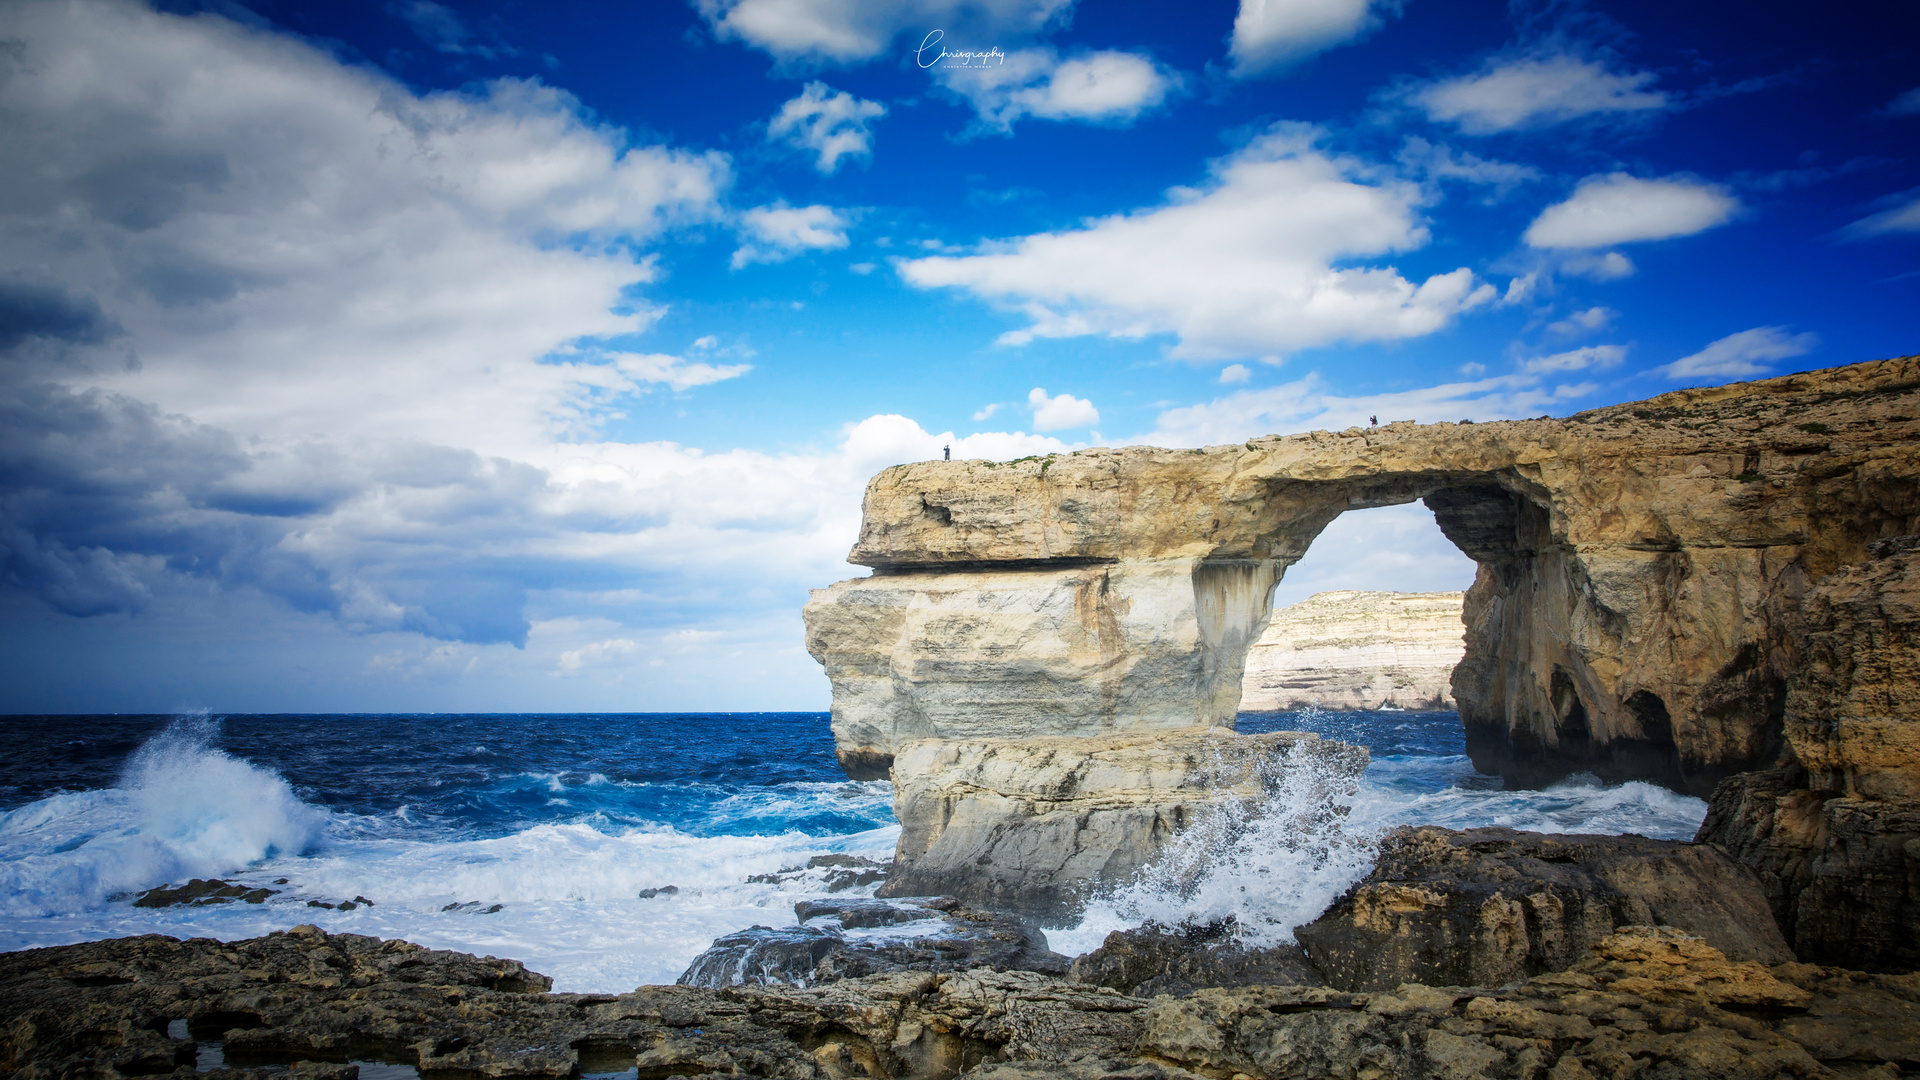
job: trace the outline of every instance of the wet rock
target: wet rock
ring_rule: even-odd
[[[1261,985],[1324,986],[1325,980],[1297,945],[1254,948],[1235,942],[1231,924],[1171,929],[1151,926],[1109,934],[1101,947],[1074,960],[1068,974],[1073,981],[1109,987],[1135,996],[1150,997],[1160,994],[1182,996],[1203,988]]]
[[[1753,873],[1713,846],[1626,836],[1550,835],[1495,828],[1460,831],[1423,827],[1398,829],[1383,841],[1375,869],[1296,935],[1329,984],[1347,990],[1391,988],[1402,983],[1494,986],[1572,966],[1585,958],[1589,947],[1621,926],[1655,924],[1682,927],[1739,960],[1779,963],[1793,959]]]
[[[641,899],[650,899],[662,896],[674,896],[681,890],[676,886],[669,885],[662,887],[641,889],[636,896]]]
[[[1319,785],[1327,798],[1350,785],[1368,762],[1365,749],[1295,731],[1242,735],[1217,729],[1193,729],[1087,738],[926,740],[901,746],[894,762],[895,813],[902,826],[893,870],[880,896],[948,895],[974,906],[1019,914],[1048,926],[1070,926],[1095,888],[1128,881],[1186,827],[1229,803],[1258,803],[1283,783]]]
[[[1029,922],[1007,915],[970,910],[942,897],[900,900],[813,900],[794,905],[799,926],[781,928],[755,927],[719,938],[689,965],[678,981],[680,985],[711,987],[771,985],[811,986],[875,974],[905,971],[1017,970],[1064,974],[1069,959],[1049,950],[1044,934]]]
[[[754,875],[748,878],[749,882],[771,884],[791,884],[805,880],[817,882],[827,893],[836,893],[885,881],[892,866],[892,862],[882,862],[862,857],[843,854],[830,854],[810,858],[806,865],[786,868],[777,873]]]
[[[162,908],[172,906],[199,906],[230,903],[236,900],[258,904],[281,891],[259,887],[251,888],[219,879],[192,879],[187,883],[177,887],[165,885],[138,893],[133,906],[145,908]]]

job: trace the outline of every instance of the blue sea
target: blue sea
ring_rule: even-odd
[[[673,980],[713,938],[752,925],[791,925],[795,901],[826,892],[826,870],[786,873],[825,853],[890,858],[898,833],[887,782],[847,782],[835,763],[826,713],[729,714],[0,716],[7,765],[0,777],[0,951],[151,932],[233,939],[304,924],[522,960],[569,991],[616,992]],[[1284,936],[1367,870],[1374,836],[1402,822],[1691,838],[1706,810],[1704,802],[1639,782],[1607,787],[1586,776],[1544,790],[1508,791],[1470,766],[1454,712],[1307,712],[1242,714],[1240,731],[1307,730],[1369,747],[1374,759],[1356,788],[1336,793],[1337,813],[1323,813],[1324,789],[1200,832],[1175,857],[1204,870],[1174,890],[1149,877],[1093,904],[1081,925],[1047,932],[1053,947],[1071,955],[1097,946],[1109,930],[1144,920],[1234,914],[1243,926]],[[133,906],[133,893],[158,885],[214,876],[278,891],[264,902],[152,909]]]

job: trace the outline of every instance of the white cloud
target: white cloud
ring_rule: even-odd
[[[849,64],[877,58],[904,31],[914,31],[916,37],[936,28],[946,29],[949,42],[974,39],[986,45],[1001,37],[1028,37],[1070,12],[1074,0],[800,0],[695,0],[695,6],[720,40],[736,40],[765,51],[784,62]]]
[[[1532,166],[1491,160],[1413,135],[1404,141],[1396,159],[1408,172],[1422,176],[1429,181],[1458,181],[1494,188],[1494,198],[1501,198],[1520,184],[1540,180],[1544,174]]]
[[[664,354],[615,353],[606,354],[617,370],[642,382],[667,383],[674,391],[684,391],[692,387],[709,384],[741,376],[753,369],[751,364],[733,364],[715,365]]]
[[[1763,326],[1729,335],[1713,342],[1700,351],[1657,370],[1672,378],[1690,378],[1708,376],[1750,376],[1764,374],[1769,370],[1770,362],[1806,354],[1818,347],[1821,339],[1814,333],[1791,333],[1785,326]]]
[[[627,663],[641,651],[640,644],[629,638],[616,638],[592,643],[560,654],[553,674],[565,676],[577,675],[589,669]]]
[[[1249,382],[1253,371],[1245,365],[1236,363],[1224,367],[1219,376],[1219,382],[1224,385],[1228,385]]]
[[[1036,387],[1029,392],[1028,403],[1033,412],[1034,426],[1037,431],[1051,431],[1071,428],[1088,427],[1099,422],[1099,413],[1089,400],[1076,398],[1065,392],[1050,398],[1044,389]]]
[[[817,170],[825,175],[835,173],[843,157],[871,158],[873,137],[869,124],[888,113],[886,107],[878,102],[861,99],[849,93],[834,91],[822,82],[807,83],[801,95],[787,101],[769,124],[768,136],[815,153]]]
[[[1864,239],[1894,233],[1920,232],[1920,191],[1912,191],[1883,201],[1890,204],[1888,208],[1851,223],[1839,232],[1843,239]]]
[[[991,418],[995,414],[1002,404],[997,402],[988,404],[978,411],[973,414],[971,418],[975,421],[984,421]]]
[[[1032,235],[984,247],[979,254],[901,260],[904,279],[919,287],[958,287],[1024,310],[1032,322],[1002,339],[1016,345],[1032,338],[1103,334],[1127,339],[1162,333],[1178,335],[1177,356],[1273,355],[1341,340],[1390,340],[1434,333],[1462,311],[1493,300],[1494,292],[1464,267],[1414,284],[1391,267],[1333,266],[1424,245],[1428,236],[1415,211],[1423,196],[1415,185],[1392,181],[1365,182],[1361,164],[1318,152],[1310,129],[1286,124],[1216,164],[1206,187],[1175,189],[1163,205],[1095,220],[1080,228]]]
[[[1372,0],[1241,0],[1229,44],[1235,75],[1246,77],[1272,70],[1361,37],[1381,24],[1374,12]]]
[[[1647,180],[1616,172],[1582,179],[1571,197],[1544,210],[1527,229],[1523,239],[1534,248],[1591,248],[1695,234],[1728,222],[1741,209],[1738,201],[1722,187],[1682,177]]]
[[[748,239],[732,256],[731,265],[735,269],[757,262],[776,262],[791,258],[810,250],[830,250],[844,248],[849,243],[845,232],[851,223],[842,213],[829,206],[817,205],[793,207],[777,203],[772,205],[748,210],[741,214],[741,226]]]
[[[1022,117],[1125,125],[1161,103],[1181,84],[1178,76],[1137,53],[1115,51],[1092,52],[1064,59],[1051,47],[1036,47],[1006,52],[1004,61],[980,66],[938,65],[930,69],[942,87],[967,101],[974,108],[984,129],[1006,132]]]
[[[1618,312],[1603,306],[1597,306],[1572,313],[1565,318],[1549,324],[1546,328],[1548,333],[1561,337],[1575,337],[1606,328],[1617,318]]]
[[[1616,366],[1626,357],[1626,347],[1617,345],[1590,346],[1527,360],[1522,365],[1522,370],[1535,374],[1575,371]]]
[[[1911,116],[1920,115],[1920,87],[1916,87],[1898,95],[1885,106],[1883,111],[1887,114],[1893,116]]]
[[[1559,263],[1558,270],[1562,273],[1598,282],[1616,281],[1631,276],[1636,272],[1636,267],[1628,257],[1618,252],[1607,252],[1599,254],[1581,252],[1566,256]]]
[[[1650,72],[1615,72],[1599,61],[1560,54],[1543,56],[1492,58],[1476,73],[1422,84],[1401,92],[1433,121],[1453,124],[1473,135],[1549,126],[1584,116],[1641,112],[1666,108],[1671,101],[1665,93],[1648,88],[1658,78]]]
[[[1159,415],[1155,430],[1129,443],[1182,447],[1230,444],[1263,435],[1317,429],[1340,430],[1354,426],[1365,427],[1373,415],[1383,423],[1401,420],[1431,422],[1467,419],[1482,421],[1538,416],[1555,404],[1554,394],[1542,387],[1536,375],[1518,374],[1374,395],[1347,396],[1332,392],[1317,373],[1274,387],[1239,391],[1205,404],[1169,409]]]

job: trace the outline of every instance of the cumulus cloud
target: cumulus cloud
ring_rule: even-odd
[[[1166,446],[1193,447],[1241,442],[1257,436],[1320,429],[1336,430],[1365,425],[1375,415],[1384,423],[1406,419],[1422,422],[1513,419],[1540,415],[1559,402],[1536,374],[1521,373],[1383,394],[1350,396],[1334,392],[1317,373],[1277,386],[1239,391],[1205,404],[1168,409],[1159,415],[1154,431],[1128,442]]]
[[[1163,103],[1180,85],[1179,77],[1144,55],[1110,49],[1064,58],[1051,47],[1035,47],[1007,52],[1002,62],[966,66],[939,64],[931,69],[940,86],[971,104],[983,129],[1007,133],[1021,117],[1124,125]]]
[[[553,674],[564,676],[577,675],[588,669],[602,667],[614,664],[631,664],[633,659],[641,652],[641,645],[630,638],[617,638],[595,642],[561,653]]]
[[[1541,179],[1544,174],[1533,166],[1487,159],[1413,135],[1406,139],[1395,159],[1410,174],[1421,176],[1429,181],[1463,182],[1492,188],[1493,199],[1503,198],[1519,185]]]
[[[1099,414],[1089,400],[1076,398],[1065,392],[1051,398],[1044,389],[1036,387],[1029,392],[1028,403],[1033,413],[1035,429],[1041,432],[1090,426],[1099,422]]]
[[[1739,201],[1722,187],[1680,176],[1648,180],[1617,172],[1582,179],[1571,197],[1544,210],[1527,229],[1523,238],[1531,247],[1586,249],[1695,234],[1726,223],[1741,209]]]
[[[1521,366],[1523,371],[1536,374],[1578,371],[1593,368],[1606,368],[1616,366],[1626,357],[1626,347],[1619,345],[1590,346],[1526,360]]]
[[[991,418],[997,411],[1001,407],[1001,403],[996,402],[988,404],[978,411],[972,414],[972,419],[977,422],[986,420]]]
[[[1359,39],[1381,24],[1374,7],[1397,9],[1397,4],[1374,4],[1372,0],[1241,0],[1229,42],[1234,74],[1243,78],[1269,72],[1339,45]]]
[[[1637,270],[1631,259],[1621,253],[1612,251],[1601,253],[1576,252],[1561,259],[1558,265],[1559,272],[1597,282],[1609,282],[1632,276]]]
[[[735,270],[754,262],[777,262],[792,258],[807,251],[840,249],[848,245],[846,230],[852,222],[841,212],[824,205],[790,207],[781,202],[772,205],[748,210],[741,214],[741,228],[748,240],[732,255],[731,264]]]
[[[1072,0],[798,0],[695,0],[695,6],[718,39],[739,41],[789,63],[850,64],[871,60],[881,55],[904,30],[922,34],[937,27],[945,30],[949,39],[989,42],[1003,38],[1027,38],[1071,12]]]
[[[1765,374],[1773,361],[1804,355],[1818,347],[1821,339],[1814,333],[1792,333],[1785,326],[1763,326],[1735,333],[1714,341],[1698,352],[1656,370],[1672,378],[1751,376]]]
[[[1175,189],[1163,205],[1097,219],[1080,228],[1037,234],[985,246],[976,254],[902,260],[898,265],[905,280],[923,288],[954,287],[1022,310],[1031,324],[1002,338],[1015,345],[1035,338],[1101,334],[1124,338],[1170,333],[1178,338],[1175,355],[1191,357],[1274,355],[1335,341],[1390,340],[1434,333],[1460,312],[1491,301],[1495,293],[1464,267],[1414,284],[1390,266],[1334,266],[1361,258],[1418,249],[1429,237],[1416,212],[1423,195],[1412,183],[1368,180],[1361,164],[1318,151],[1312,130],[1286,124],[1215,165],[1204,187]]]
[[[814,153],[817,170],[824,174],[834,174],[843,158],[870,158],[872,153],[871,122],[886,115],[887,108],[878,102],[861,99],[849,93],[834,91],[824,83],[816,81],[807,84],[801,95],[784,103],[769,125],[768,138],[783,140],[794,146]]]
[[[1565,318],[1550,323],[1546,328],[1548,333],[1560,337],[1575,337],[1606,328],[1618,317],[1618,311],[1602,306],[1596,306],[1571,313]]]
[[[1252,373],[1251,369],[1242,364],[1231,364],[1222,369],[1219,376],[1219,382],[1224,385],[1244,383],[1250,380]]]
[[[640,381],[668,384],[674,391],[684,391],[693,387],[710,384],[744,375],[752,369],[751,364],[728,364],[716,365],[664,354],[609,353],[608,357],[616,369]]]
[[[1920,232],[1920,190],[1914,190],[1881,201],[1886,208],[1850,224],[1840,231],[1841,238],[1852,240],[1866,239],[1896,233],[1909,233]]]
[[[1544,127],[1587,116],[1644,112],[1667,108],[1672,101],[1666,93],[1649,88],[1658,78],[1650,72],[1616,72],[1600,61],[1563,54],[1496,57],[1471,74],[1419,84],[1399,92],[1435,122],[1452,124],[1467,133],[1479,135]]]

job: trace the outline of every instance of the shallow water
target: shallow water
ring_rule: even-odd
[[[825,713],[752,714],[3,717],[0,726],[10,761],[0,788],[0,950],[148,932],[237,939],[312,921],[326,928],[521,959],[568,991],[613,991],[673,980],[714,937],[753,925],[792,925],[792,903],[825,891],[822,872],[751,882],[829,852],[888,858],[898,835],[887,783],[851,783],[838,773]],[[1588,778],[1541,791],[1507,791],[1470,768],[1454,713],[1319,713],[1245,714],[1241,730],[1307,729],[1370,746],[1374,763],[1330,815],[1324,786],[1249,809],[1189,845],[1178,884],[1149,880],[1093,906],[1081,927],[1048,932],[1055,947],[1070,954],[1096,946],[1109,930],[1141,920],[1231,914],[1256,937],[1285,937],[1366,869],[1372,836],[1404,822],[1691,837],[1706,805],[1643,783],[1606,787]],[[131,892],[209,875],[280,890],[264,904],[136,909]],[[349,911],[310,905],[369,898]]]

